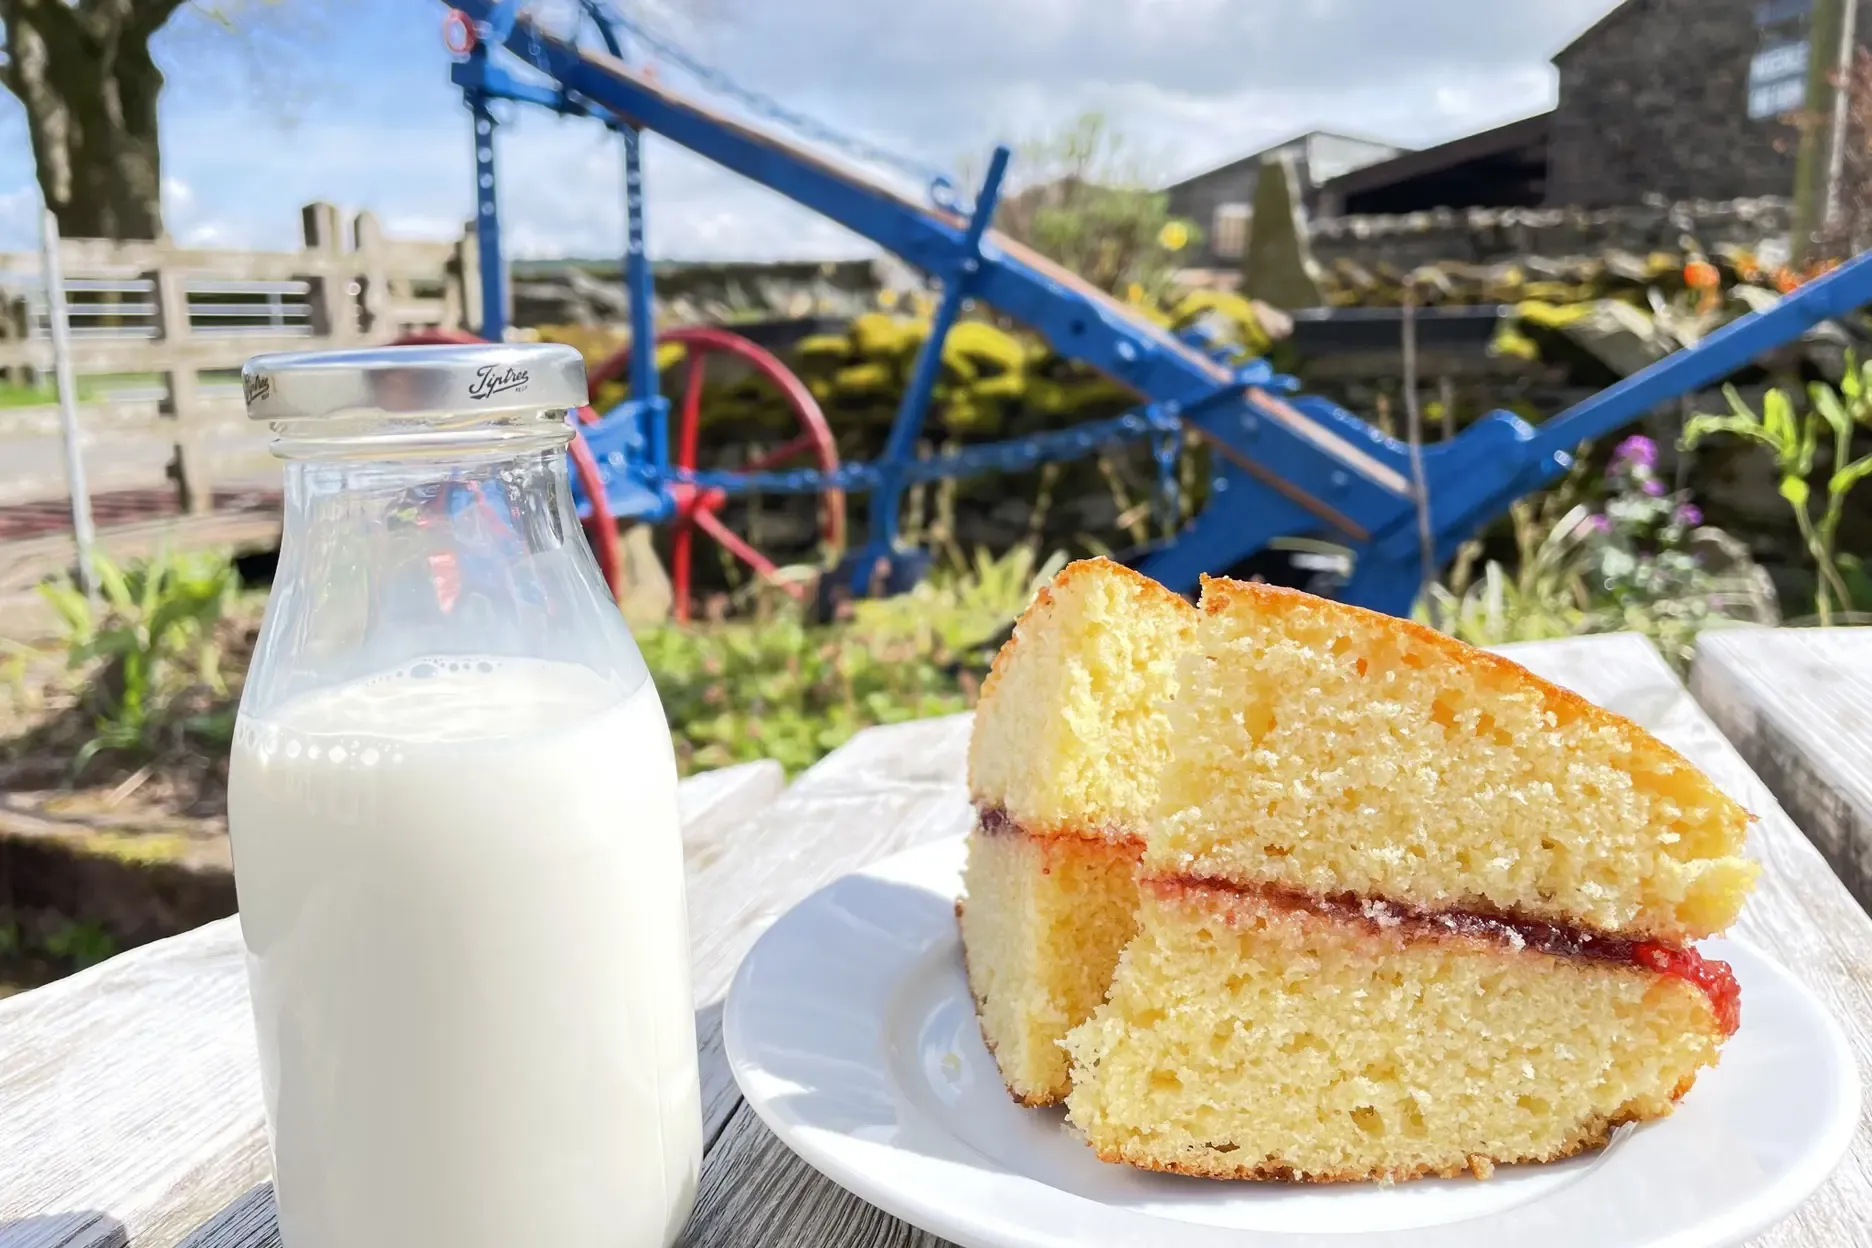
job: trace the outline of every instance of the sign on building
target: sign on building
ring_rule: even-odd
[[[1752,120],[1776,117],[1801,108],[1805,102],[1809,55],[1809,42],[1804,40],[1778,43],[1763,48],[1751,59],[1748,83],[1748,115]]]
[[[1765,0],[1756,7],[1756,23],[1761,29],[1795,23],[1803,23],[1811,17],[1812,0]]]

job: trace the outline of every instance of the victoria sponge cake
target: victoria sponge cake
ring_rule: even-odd
[[[1499,658],[1408,622],[1275,587],[1206,580],[1198,620],[1152,633],[1179,653],[1171,673],[1152,677],[1151,747],[1105,753],[1104,770],[1133,767],[1126,830],[1145,834],[1131,938],[1093,1015],[1066,1037],[1069,1118],[1103,1159],[1208,1177],[1354,1180],[1487,1173],[1497,1164],[1554,1160],[1603,1143],[1618,1124],[1666,1115],[1739,1024],[1738,988],[1726,965],[1701,958],[1689,942],[1722,931],[1737,915],[1757,869],[1741,856],[1749,816],[1686,761],[1640,728]],[[997,946],[995,964],[1021,965],[1030,983],[1066,978],[1048,964],[1072,951],[1004,922],[996,939],[1026,941],[1028,961]],[[996,744],[999,766],[1032,765],[1026,785],[1050,793],[1052,757],[1035,749],[1046,724],[1037,722]],[[1136,694],[1100,714],[1103,682],[1086,680],[1074,723],[1142,722]],[[1037,846],[991,863],[1003,892],[1047,863]],[[1114,908],[1124,891],[1112,886],[1099,905]],[[970,907],[981,872],[971,862]]]
[[[1098,558],[1071,564],[1040,592],[997,657],[979,699],[968,755],[969,785],[978,816],[968,839],[964,900],[957,906],[969,978],[982,1032],[1011,1094],[1027,1105],[1053,1104],[1068,1091],[1068,1058],[1061,1039],[1104,999],[1119,952],[1134,932],[1138,898],[1135,870],[1169,751],[1168,707],[1180,658],[1195,644],[1197,612],[1185,599],[1114,563]]]

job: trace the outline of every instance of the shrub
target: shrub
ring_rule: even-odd
[[[1669,492],[1655,472],[1656,447],[1648,438],[1632,437],[1619,444],[1605,481],[1606,494],[1597,506],[1577,500],[1587,484],[1576,476],[1554,491],[1515,504],[1511,511],[1518,557],[1513,573],[1491,559],[1474,575],[1481,548],[1472,542],[1460,555],[1447,584],[1432,585],[1416,616],[1470,643],[1485,646],[1603,632],[1632,631],[1648,636],[1679,671],[1687,670],[1699,631],[1731,623],[1777,624],[1778,608],[1770,580],[1736,539],[1706,524],[1687,492]]]
[[[811,625],[800,609],[784,598],[759,599],[751,618],[695,627],[667,625],[639,631],[638,640],[661,693],[684,774],[764,757],[779,760],[791,774],[810,765],[866,727],[964,711],[972,707],[990,647],[1063,561],[1059,555],[1038,567],[1032,550],[1023,546],[997,559],[978,553],[971,565],[943,567],[908,595],[853,603],[850,619],[831,625]]]
[[[1759,414],[1747,405],[1733,386],[1725,386],[1729,414],[1697,414],[1684,426],[1683,445],[1687,451],[1709,436],[1719,434],[1741,437],[1764,446],[1773,457],[1780,476],[1779,493],[1791,508],[1804,545],[1817,570],[1816,611],[1822,626],[1832,623],[1834,610],[1851,610],[1856,599],[1849,577],[1859,566],[1842,558],[1837,549],[1837,534],[1848,495],[1859,482],[1872,474],[1872,453],[1853,459],[1852,445],[1856,424],[1872,428],[1872,362],[1861,365],[1849,352],[1840,389],[1816,381],[1809,386],[1809,406],[1799,416],[1788,393],[1778,388],[1766,391]],[[1810,512],[1816,490],[1812,479],[1822,438],[1822,424],[1831,435],[1830,471],[1824,484],[1825,501],[1817,520]]]
[[[64,622],[68,665],[75,670],[93,667],[83,693],[96,732],[78,748],[72,767],[76,774],[101,750],[150,753],[160,732],[168,726],[224,738],[232,717],[229,707],[210,717],[172,715],[183,692],[202,685],[224,692],[217,631],[237,587],[237,575],[227,557],[212,554],[166,555],[125,569],[101,555],[93,557],[101,600],[93,602],[68,578],[42,586],[42,592]]]

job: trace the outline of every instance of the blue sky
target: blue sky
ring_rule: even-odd
[[[1000,139],[1023,140],[1093,108],[1110,116],[1154,174],[1166,180],[1318,126],[1416,146],[1542,109],[1554,98],[1549,55],[1612,5],[1607,0],[938,0],[640,0],[627,6],[748,86],[923,161],[954,167]],[[166,221],[172,236],[199,245],[291,247],[298,237],[299,205],[318,198],[376,212],[391,236],[451,237],[471,212],[468,119],[448,79],[439,0],[247,0],[254,13],[243,35],[228,35],[185,10],[158,39],[168,81],[162,108]],[[501,131],[502,210],[511,249],[527,256],[612,254],[622,231],[616,142],[596,126],[528,111]],[[649,148],[651,250],[673,258],[827,257],[865,253],[864,241],[657,140]],[[12,97],[0,97],[0,251],[32,247],[37,197],[23,119]]]

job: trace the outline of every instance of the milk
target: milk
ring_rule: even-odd
[[[648,680],[627,695],[585,668],[540,659],[445,659],[334,687],[241,719],[232,760],[228,801],[242,926],[247,946],[284,1248],[518,1248],[554,1244],[625,1248],[672,1244],[693,1203],[702,1143],[674,765],[661,706]]]

